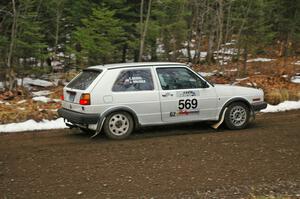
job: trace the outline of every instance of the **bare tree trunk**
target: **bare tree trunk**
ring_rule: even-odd
[[[229,4],[227,7],[227,11],[226,24],[224,36],[224,42],[230,41],[230,44],[232,39],[231,36],[231,10],[232,2],[231,0],[227,3]],[[227,52],[227,45],[226,45],[223,47],[225,52],[226,50]],[[224,60],[225,56],[224,52],[222,55],[222,60]],[[231,59],[232,61],[232,57],[231,55]],[[230,36],[230,40],[229,38]]]
[[[247,73],[247,67],[248,53],[248,49],[247,42],[245,48],[244,46],[243,59],[244,57],[243,63],[242,76],[245,76]]]
[[[147,13],[146,18],[146,20],[143,26],[143,29],[141,37],[140,45],[139,58],[139,62],[143,60],[142,59],[144,49],[144,45],[147,32],[148,25],[151,11],[152,0],[149,0],[148,5]],[[143,2],[143,0],[142,0],[142,4]]]
[[[140,25],[139,23],[140,27],[140,46],[138,59],[139,63],[142,59],[143,49],[142,39],[144,30],[143,20],[144,6],[144,0],[141,0],[140,11]]]
[[[211,64],[213,57],[213,49],[215,40],[216,24],[216,16],[213,14],[209,12],[211,15],[209,21],[210,24],[209,29],[208,44],[207,57],[206,57],[208,64]],[[210,9],[209,7],[208,9]]]
[[[144,0],[141,0],[140,11],[140,25],[139,23],[140,27],[140,36],[142,36],[143,32],[143,14],[144,10],[143,12],[144,8]]]
[[[127,48],[128,48],[127,44],[124,44],[122,50],[122,62],[126,63],[124,62],[126,62],[127,52]]]
[[[225,42],[229,41],[230,32],[232,31],[230,31],[231,21],[231,9],[232,3],[230,0],[229,3],[227,13],[226,26],[224,40]]]
[[[17,14],[15,0],[12,0],[13,20],[11,31],[11,39],[8,53],[7,62],[7,69],[8,67],[7,75],[9,84],[8,86],[10,91],[12,90],[14,85],[15,79],[15,77],[12,65],[12,58],[14,46],[15,44],[16,32]]]
[[[58,0],[56,3],[56,14],[55,25],[55,29],[54,46],[54,59],[55,61],[59,61],[57,56],[58,50],[59,37],[60,29],[60,22],[62,14],[62,8],[63,4],[62,0]],[[52,73],[54,72],[52,67],[51,65]]]
[[[57,53],[57,48],[59,37],[60,25],[59,27],[60,23],[59,25],[61,15],[59,7],[59,4],[58,6],[56,16],[56,20],[55,24],[56,22],[55,33],[55,41],[54,43],[55,53]]]
[[[218,35],[217,52],[217,59],[219,59],[219,52],[223,38],[223,25],[224,17],[223,4],[223,0],[218,0],[218,6],[219,4],[218,8],[219,7],[217,14],[218,24]],[[224,66],[222,62],[221,65],[221,71],[224,72]],[[218,66],[220,64],[219,60],[218,62]]]
[[[247,10],[243,17],[243,20],[238,32],[237,37],[237,41],[238,41],[237,43],[241,43],[240,42],[240,37],[245,25],[247,16],[248,16],[250,9],[251,9],[252,1],[250,1],[248,5]],[[239,48],[240,50],[240,44],[239,45],[238,49]],[[239,59],[239,53],[237,58]]]
[[[205,13],[204,8],[205,6],[203,5],[206,5],[206,1],[204,2],[199,2],[196,0],[196,20],[195,24],[196,23],[195,27],[196,31],[196,52],[197,52],[194,58],[193,59],[198,61],[195,62],[200,63],[201,61],[201,44],[202,34],[204,30],[203,29],[205,17],[207,14],[209,10],[208,9]],[[203,8],[203,10],[200,9]]]
[[[211,11],[212,8],[210,7],[213,5],[207,5],[208,12],[209,18],[209,22],[208,20],[209,26],[208,44],[208,46],[206,59],[209,65],[210,64],[211,64],[213,57],[213,49],[215,40],[216,24],[216,17],[214,13],[212,12]]]

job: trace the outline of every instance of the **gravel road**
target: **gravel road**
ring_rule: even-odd
[[[82,133],[78,130],[60,130],[4,134],[0,134],[0,198],[145,198],[250,198],[256,196],[289,196],[293,198],[300,198],[300,110],[278,113],[258,114],[256,121],[246,130],[232,131],[221,128],[217,132],[205,124],[190,124],[145,128],[133,134],[129,139],[120,141],[111,141],[102,136],[91,139],[88,134]]]

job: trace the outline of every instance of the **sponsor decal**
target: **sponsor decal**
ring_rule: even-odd
[[[199,96],[200,94],[198,90],[194,90],[196,91],[180,91],[176,92],[176,96],[179,97],[188,97]]]
[[[181,111],[174,112],[170,112],[170,117],[182,116],[186,116],[192,114],[197,114],[201,111],[197,110],[179,110]]]
[[[142,84],[146,83],[146,80],[141,77],[135,76],[137,77],[130,77],[127,79],[125,79],[124,83],[127,84],[133,84],[137,83],[138,84]]]

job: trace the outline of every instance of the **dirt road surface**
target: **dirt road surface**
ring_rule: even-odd
[[[250,198],[254,196],[290,196],[294,198],[300,198],[300,111],[289,111],[291,112],[260,114],[254,123],[247,130],[231,131],[223,128],[217,131],[210,128],[205,124],[190,124],[171,126],[147,128],[139,131],[126,140],[118,141],[107,140],[103,135],[91,140],[89,135],[76,130],[61,130],[7,134],[0,134],[0,198],[11,198]]]

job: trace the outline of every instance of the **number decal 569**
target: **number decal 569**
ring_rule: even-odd
[[[198,104],[198,103],[197,99],[183,99],[179,100],[178,108],[181,110],[184,109],[192,109],[190,108],[194,109],[197,108]]]

